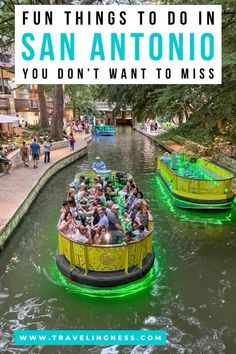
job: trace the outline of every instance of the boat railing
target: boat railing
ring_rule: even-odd
[[[114,126],[108,125],[105,125],[101,126],[94,126],[95,133],[96,132],[114,132],[115,130]]]
[[[89,271],[107,272],[108,271],[118,271],[123,270],[127,275],[129,272],[129,268],[136,266],[141,269],[143,265],[143,261],[148,253],[152,253],[152,236],[153,232],[151,228],[148,235],[138,240],[120,244],[99,245],[82,243],[71,239],[70,237],[63,234],[62,232],[58,231],[58,251],[59,255],[64,255],[67,260],[70,264],[70,268],[71,270],[78,267],[84,270],[84,274],[87,275]]]
[[[220,180],[226,180],[231,179],[234,177],[233,173],[232,173],[229,171],[216,164],[206,160],[202,158],[198,158],[198,164],[202,167],[207,169],[220,177]]]
[[[209,180],[193,178],[181,176],[176,173],[164,162],[158,159],[157,166],[158,169],[169,184],[172,190],[180,191],[188,193],[199,194],[204,194],[221,195],[230,193],[232,190],[232,180],[230,172],[228,175],[230,177],[214,180]]]

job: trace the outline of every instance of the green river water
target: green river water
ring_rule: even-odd
[[[186,211],[174,208],[165,189],[155,173],[155,159],[161,152],[151,140],[129,128],[119,128],[115,137],[104,137],[93,141],[89,146],[88,155],[63,170],[52,178],[40,194],[0,255],[0,322],[1,326],[0,341],[0,353],[34,353],[58,354],[71,353],[108,354],[125,353],[139,354],[160,353],[209,354],[236,353],[236,253],[236,214],[235,205],[232,210],[220,213]],[[155,268],[145,279],[134,285],[110,292],[91,291],[75,286],[70,286],[58,272],[55,265],[55,254],[57,247],[56,226],[61,204],[66,195],[66,189],[76,173],[91,162],[97,154],[101,156],[108,168],[129,171],[148,202],[153,214],[155,226],[154,245],[156,256]],[[59,347],[15,347],[12,341],[13,329],[163,329],[168,330],[168,344],[164,347],[147,346]]]

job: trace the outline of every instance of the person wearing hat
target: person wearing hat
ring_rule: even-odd
[[[101,160],[99,156],[97,156],[96,159],[97,160],[93,162],[92,167],[95,172],[98,171],[107,169],[106,168],[105,163]]]
[[[107,217],[109,222],[108,231],[111,233],[112,237],[112,244],[119,243],[119,240],[123,239],[125,233],[121,225],[121,222],[118,216],[119,207],[117,204],[113,204],[111,208],[111,211],[107,213]]]

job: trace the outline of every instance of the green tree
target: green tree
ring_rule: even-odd
[[[200,125],[213,135],[218,133],[221,126],[230,124],[231,128],[230,134],[236,138],[236,122],[235,124],[236,107],[235,103],[236,95],[236,4],[235,0],[221,0],[222,8],[222,40],[223,46],[222,81],[222,85],[137,85],[133,86],[129,85],[109,85],[104,88],[102,92],[102,97],[112,102],[117,102],[117,110],[126,105],[131,104],[133,109],[134,115],[140,120],[144,119],[152,115],[162,116],[165,120],[170,120],[177,115],[180,125],[187,121],[185,126],[194,129]],[[176,0],[172,1],[163,1],[163,3],[170,4],[199,4],[199,0]],[[201,4],[208,4],[209,0],[202,0]],[[219,4],[219,1],[213,0],[210,4]]]
[[[53,113],[51,127],[50,135],[52,139],[57,140],[62,140],[63,126],[64,106],[64,97],[63,86],[61,85],[54,85],[53,90]]]
[[[98,91],[98,86],[88,85],[65,85],[65,94],[69,97],[70,101],[67,106],[73,110],[73,115],[74,117],[79,116],[82,114],[86,114],[97,115],[98,113],[96,106],[95,101],[98,95],[97,93]]]
[[[43,129],[44,128],[48,127],[49,123],[48,119],[48,115],[46,101],[44,89],[44,85],[38,85],[37,89],[38,93],[39,104],[40,112],[40,125]]]
[[[15,5],[28,5],[48,4],[47,0],[14,0],[2,1],[0,0],[0,44],[1,52],[3,52],[13,45],[14,41],[14,25],[15,9]],[[40,118],[39,122],[41,127],[48,127],[48,116],[44,89],[44,85],[38,85],[38,94],[40,113]]]

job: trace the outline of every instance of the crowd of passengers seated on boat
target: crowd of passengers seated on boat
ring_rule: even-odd
[[[123,189],[117,188],[116,183],[107,177],[103,179],[100,175],[96,175],[93,181],[93,186],[89,188],[86,182],[85,176],[80,175],[79,179],[75,179],[70,186],[68,194],[67,200],[63,202],[58,228],[60,232],[72,240],[81,243],[100,245],[127,243],[141,239],[149,234],[148,225],[153,219],[144,198],[143,194],[134,183],[132,179],[127,180],[126,184]]]

